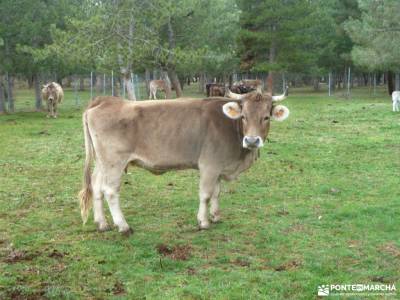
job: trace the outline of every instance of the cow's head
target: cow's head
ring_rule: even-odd
[[[275,105],[275,101],[280,101],[284,99],[283,97],[278,98],[267,93],[252,92],[252,93],[241,95],[230,93],[229,96],[233,96],[240,101],[229,102],[223,105],[223,111],[226,116],[232,119],[241,119],[243,139],[242,144],[244,148],[254,149],[262,147],[268,135],[270,124],[270,120],[283,121],[289,116],[289,109],[282,105]]]
[[[47,99],[51,101],[54,101],[57,97],[57,91],[56,87],[53,83],[49,83],[49,84],[45,86],[46,91],[47,95]]]

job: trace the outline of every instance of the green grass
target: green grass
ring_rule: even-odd
[[[58,119],[45,119],[45,113],[23,112],[0,117],[0,299],[108,299],[316,299],[318,284],[395,283],[400,290],[400,205],[399,171],[400,167],[400,114],[391,112],[391,102],[382,90],[375,99],[365,90],[355,90],[352,101],[339,97],[328,98],[325,94],[294,90],[286,103],[292,113],[286,122],[273,124],[269,139],[257,163],[236,182],[223,184],[221,199],[222,222],[205,231],[198,231],[196,219],[198,204],[198,174],[194,171],[171,172],[161,176],[155,176],[141,169],[132,168],[123,178],[121,204],[128,222],[136,232],[127,239],[115,231],[98,234],[91,218],[86,226],[82,226],[76,195],[80,188],[84,155],[81,121],[82,106],[88,101],[87,93],[81,97],[81,106],[77,107],[72,92],[68,91]],[[185,248],[189,255],[186,261],[160,255],[156,249],[159,244]],[[17,95],[17,108],[25,102],[34,103],[28,95],[33,91],[19,91]],[[196,95],[194,85],[187,94]]]

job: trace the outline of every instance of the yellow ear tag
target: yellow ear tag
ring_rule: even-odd
[[[229,115],[230,115],[235,118],[239,116],[239,114],[236,110],[231,107],[229,107]]]
[[[280,110],[276,112],[275,111],[275,116],[279,118],[280,117],[284,114],[284,110],[282,109]]]

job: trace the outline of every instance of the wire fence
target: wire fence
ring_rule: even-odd
[[[274,84],[273,88],[274,94],[281,94],[288,85],[290,90],[299,91],[303,89],[309,92],[316,92],[323,93],[327,96],[343,97],[351,100],[353,88],[363,87],[370,96],[376,96],[378,89],[382,91],[387,85],[387,79],[384,74],[375,73],[365,74],[353,74],[350,67],[340,74],[329,73],[322,76],[318,75],[312,76],[299,73],[274,73]],[[71,75],[61,80],[65,95],[65,100],[62,106],[66,108],[80,108],[86,105],[89,100],[97,96],[117,96],[127,99],[125,83],[121,76],[113,71],[108,72],[91,72],[87,74]],[[229,77],[222,78],[207,76],[203,76],[203,81],[200,76],[188,77],[181,81],[184,96],[197,97],[206,97],[206,91],[205,84],[210,83],[217,83],[228,85],[244,79],[259,79],[264,85],[268,74],[258,73],[236,73]],[[34,91],[35,87],[28,82],[17,78],[14,82],[14,101],[15,111],[35,111],[35,99],[41,94]],[[160,72],[153,72],[150,77],[143,74],[131,74],[131,82],[134,88],[135,97],[139,101],[149,99],[148,83],[150,79],[160,79]],[[44,84],[51,81],[56,81],[56,78],[49,76],[43,76],[40,81],[39,89]],[[396,74],[394,82],[395,89],[400,91],[400,75]],[[163,99],[165,94],[159,93],[158,98]],[[6,101],[6,109],[8,104]]]

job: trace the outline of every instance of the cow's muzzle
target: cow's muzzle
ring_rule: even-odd
[[[259,148],[263,146],[263,141],[261,137],[257,136],[245,136],[243,139],[243,147],[246,148],[252,149],[257,148]]]

